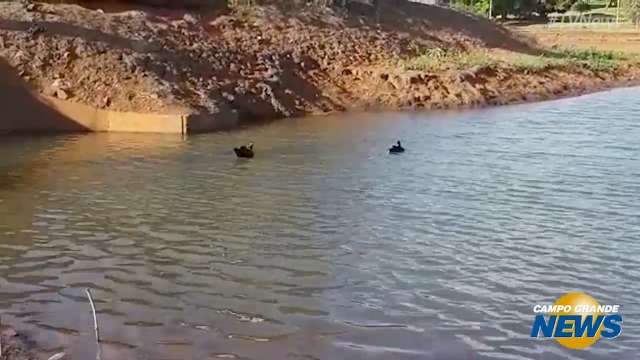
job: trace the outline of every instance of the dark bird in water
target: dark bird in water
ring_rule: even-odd
[[[400,141],[397,141],[397,144],[392,146],[389,150],[389,153],[395,154],[402,153],[406,150],[402,147],[402,146]]]
[[[234,148],[234,151],[238,158],[254,158],[253,143],[249,143],[248,145],[244,145],[238,148]]]

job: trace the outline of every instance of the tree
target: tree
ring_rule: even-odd
[[[633,21],[634,24],[638,25],[640,22],[640,0],[625,0],[624,3],[625,11],[630,20]]]
[[[587,2],[582,0],[578,0],[578,1],[574,3],[571,7],[571,9],[580,13],[583,13],[590,10],[592,8],[591,7]]]

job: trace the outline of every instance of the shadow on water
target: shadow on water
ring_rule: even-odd
[[[47,193],[40,193],[46,187],[51,185],[51,177],[60,178],[61,174],[66,181],[75,182],[81,191],[92,191],[92,186],[101,182],[100,175],[92,170],[92,164],[107,159],[121,159],[142,158],[146,156],[169,156],[180,153],[185,143],[181,135],[161,135],[151,134],[143,136],[132,134],[118,134],[104,133],[100,134],[41,135],[6,135],[2,137],[3,149],[3,156],[0,160],[0,192],[2,196],[0,204],[0,217],[4,220],[0,228],[11,232],[20,231],[31,227],[36,207],[47,207]],[[65,177],[65,171],[70,171]]]
[[[70,234],[73,211],[79,204],[72,199],[80,194],[88,199],[98,198],[103,194],[102,183],[109,177],[110,169],[96,169],[94,164],[109,161],[116,166],[129,167],[133,161],[140,163],[179,156],[185,143],[181,135],[94,134],[75,134],[71,135],[7,135],[2,138],[2,156],[0,165],[0,309],[6,309],[9,303],[33,301],[43,312],[65,303],[73,307],[86,306],[82,293],[84,287],[101,288],[93,280],[81,281],[69,281],[66,285],[49,275],[34,275],[35,268],[44,267],[50,275],[60,271],[75,263],[73,251],[67,254],[60,246]],[[38,320],[36,312],[19,311],[3,311],[3,320],[8,323],[21,324],[25,334],[54,347],[76,347],[75,353],[85,358],[94,352],[91,339],[80,340],[88,346],[79,346],[68,341],[82,333],[63,322],[54,326]],[[131,349],[131,345],[107,342],[105,344],[105,355],[114,358],[127,358],[120,352]],[[110,231],[108,219],[97,217],[95,232]],[[45,224],[52,224],[49,232],[41,233],[35,230]],[[75,313],[69,309],[64,311],[52,310],[54,319],[65,313]],[[43,254],[29,254],[40,245],[47,249]],[[63,315],[81,323],[85,321],[83,316],[78,317]],[[93,252],[89,249],[75,261],[82,262],[85,256]],[[34,300],[33,296],[41,296],[46,293],[46,299]],[[90,204],[85,213],[90,215],[92,211]],[[37,338],[40,333],[48,334],[43,338]],[[25,273],[17,275],[16,268]],[[64,189],[75,189],[70,194]],[[80,201],[87,207],[87,201]]]

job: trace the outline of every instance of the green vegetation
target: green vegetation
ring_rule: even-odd
[[[491,12],[494,16],[499,16],[505,19],[509,16],[514,16],[519,18],[530,17],[535,13],[539,14],[544,12],[544,5],[539,3],[538,0],[456,0],[452,0],[450,3],[452,7],[464,11],[484,16],[488,16],[491,5],[493,5],[493,8]]]
[[[591,10],[591,7],[588,2],[587,2],[583,0],[580,0],[576,2],[571,6],[571,10],[576,11],[580,13],[583,13],[588,11]]]
[[[548,13],[561,13],[570,12],[582,14],[595,14],[604,16],[615,17],[620,16],[622,20],[631,20],[635,23],[640,23],[640,0],[548,0],[544,1],[532,0],[451,0],[451,6],[462,11],[469,12],[483,16],[487,16],[491,13],[495,17],[506,19],[510,17],[517,18],[529,18],[540,17],[544,18]],[[490,5],[493,6],[490,13]],[[620,11],[617,10],[620,5]]]
[[[582,50],[568,49],[557,50],[551,51],[539,57],[541,62],[545,63],[549,66],[554,67],[579,67],[593,71],[600,72],[610,72],[616,70],[620,65],[622,61],[629,60],[619,53],[608,51],[603,51],[592,49]]]
[[[633,23],[638,24],[640,23],[640,0],[626,0],[624,3],[625,12],[626,14]]]
[[[565,49],[553,50],[537,56],[524,54],[511,54],[498,56],[485,51],[478,50],[470,51],[450,50],[437,48],[427,50],[423,55],[405,61],[403,65],[406,70],[432,71],[445,70],[457,70],[462,71],[476,68],[510,68],[523,72],[532,72],[555,68],[573,68],[578,67],[598,72],[608,72],[616,70],[622,62],[629,59],[618,53],[608,51]]]
[[[488,16],[489,12],[490,4],[490,0],[480,0],[476,1],[472,0],[456,0],[451,2],[451,6],[456,9],[465,12],[477,14],[485,16]]]
[[[406,61],[403,65],[406,70],[414,70],[425,71],[449,69],[456,70],[465,70],[474,67],[491,67],[497,65],[498,61],[492,57],[486,52],[480,50],[468,52],[456,50],[437,48],[433,48],[427,50],[424,54]]]

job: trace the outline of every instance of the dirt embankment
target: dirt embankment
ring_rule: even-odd
[[[451,108],[490,105],[549,98],[597,89],[637,79],[638,69],[629,65],[609,71],[556,67],[526,71],[506,66],[440,69],[407,70],[403,63],[434,48],[467,52],[480,49],[518,54],[540,54],[533,41],[518,39],[510,32],[484,19],[467,16],[447,9],[399,1],[394,7],[383,10],[378,23],[366,8],[347,13],[336,10],[293,9],[271,6],[256,6],[226,11],[205,11],[189,12],[172,9],[118,6],[107,8],[105,2],[94,1],[85,6],[14,1],[0,3],[0,54],[24,81],[43,94],[104,109],[144,112],[192,112],[212,114],[234,111],[250,121],[355,109]]]

